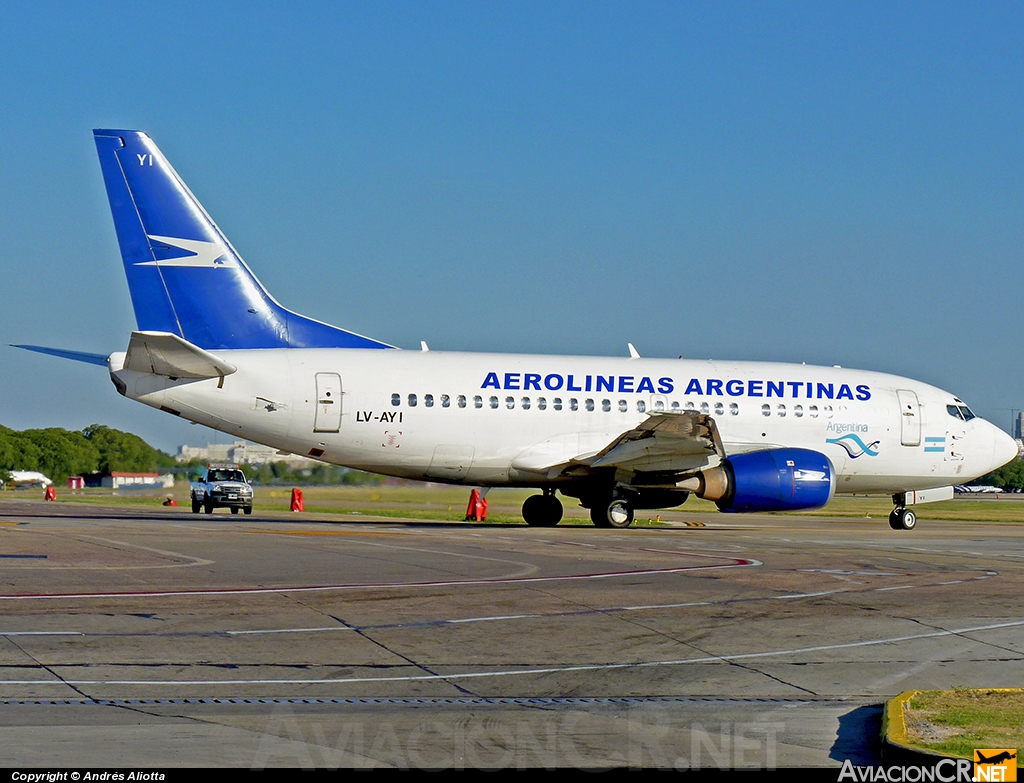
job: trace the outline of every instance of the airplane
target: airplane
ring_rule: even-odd
[[[125,351],[105,355],[27,345],[20,347],[106,367],[119,394],[175,416],[291,453],[390,476],[488,488],[502,486],[539,489],[524,502],[521,513],[528,526],[557,526],[564,512],[558,494],[578,500],[598,528],[628,528],[636,510],[676,507],[691,494],[712,501],[724,512],[764,512],[819,508],[838,494],[885,493],[894,497],[888,524],[897,531],[916,527],[915,505],[953,498],[953,486],[990,472],[1018,456],[1014,441],[949,392],[911,379],[862,370],[778,363],[642,358],[630,343],[628,356],[611,358],[430,351],[408,351],[284,309],[266,290],[148,135],[135,129],[93,131],[137,323]]]
[[[978,757],[977,763],[982,763],[986,764],[999,765],[1005,762],[1016,758],[1018,754],[1007,751],[1000,752],[989,758],[985,757],[983,753],[979,750],[974,751]]]

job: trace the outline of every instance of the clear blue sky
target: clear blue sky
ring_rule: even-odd
[[[0,9],[0,228],[2,234],[0,343],[29,342],[101,353],[124,349],[134,321],[91,134],[92,127],[140,128],[151,135],[274,296],[292,309],[409,349],[426,339],[433,349],[625,355],[628,340],[647,356],[805,361],[895,372],[946,387],[1004,428],[1024,401],[1019,322],[1024,308],[1024,5],[1015,3],[468,3],[184,3],[162,2],[6,3]],[[0,423],[16,428],[105,424],[134,431],[162,449],[206,441],[211,434],[119,397],[102,369],[2,347]]]

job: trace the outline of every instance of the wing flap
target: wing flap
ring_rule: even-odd
[[[124,364],[124,369],[176,378],[186,378],[197,379],[222,377],[237,372],[235,366],[173,334],[164,332],[132,332]]]
[[[636,470],[662,470],[685,469],[715,455],[723,459],[726,453],[714,419],[709,415],[692,411],[652,413],[636,427],[622,434],[594,456],[580,461],[592,468],[612,467]]]

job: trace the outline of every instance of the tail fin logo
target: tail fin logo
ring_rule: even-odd
[[[216,241],[212,242],[153,235],[147,235],[150,240],[175,248],[187,251],[192,255],[179,256],[165,259],[141,262],[134,265],[138,266],[177,267],[202,268],[236,268],[238,264],[224,244]]]

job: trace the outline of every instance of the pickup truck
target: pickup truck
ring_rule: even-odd
[[[241,508],[247,516],[252,513],[253,491],[243,472],[236,467],[223,467],[207,466],[201,479],[190,484],[192,512],[198,514],[202,508],[209,515],[218,507],[227,507],[236,515]]]

